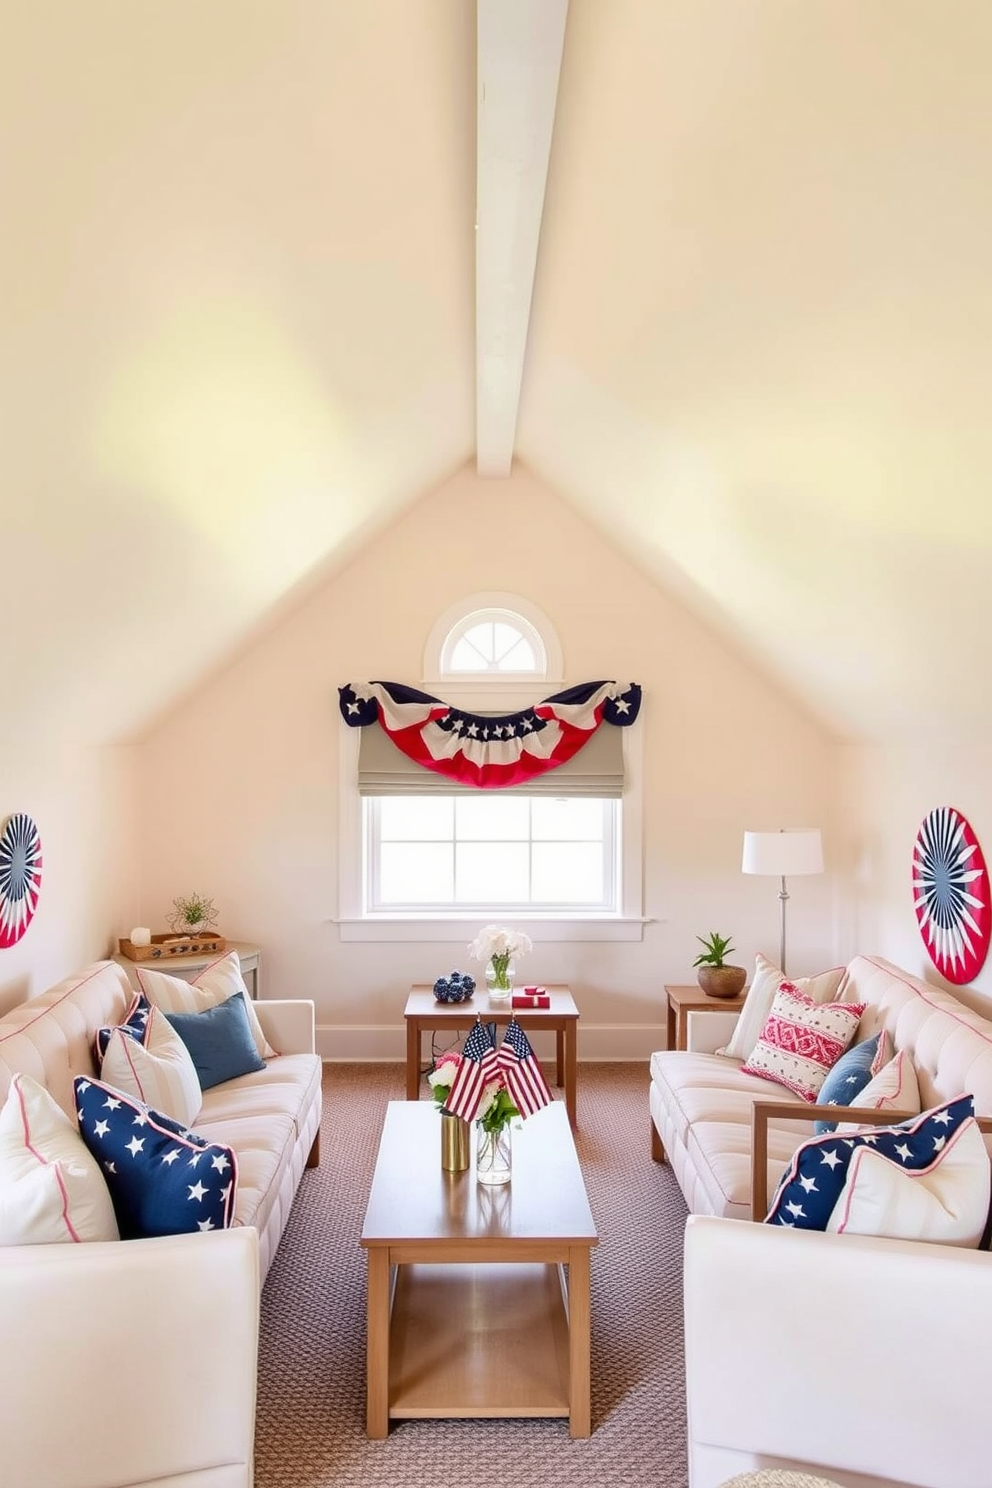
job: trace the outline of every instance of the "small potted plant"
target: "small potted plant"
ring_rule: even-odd
[[[701,988],[708,996],[728,999],[736,997],[744,987],[747,975],[745,968],[727,964],[724,957],[734,950],[730,937],[724,937],[712,931],[707,938],[696,936],[705,949],[695,959],[693,965],[698,968],[697,979]]]
[[[217,915],[212,899],[200,894],[193,894],[189,896],[179,896],[173,900],[174,913],[167,917],[170,924],[176,934],[195,936],[215,926]]]

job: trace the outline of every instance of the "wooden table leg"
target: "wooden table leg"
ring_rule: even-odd
[[[408,1015],[406,1019],[406,1100],[414,1101],[419,1100],[421,1035],[419,1020],[414,1016]]]
[[[369,1246],[366,1251],[367,1259],[367,1436],[371,1439],[384,1439],[388,1434],[389,1425],[388,1412],[390,1270],[389,1249],[383,1246]]]
[[[577,1128],[577,1019],[573,1018],[566,1021],[564,1032],[564,1056],[565,1068],[564,1075],[565,1103],[571,1127],[574,1132]]]
[[[676,1049],[676,1022],[675,1007],[669,1000],[667,1011],[666,1048],[671,1051]]]
[[[588,1438],[591,1433],[591,1412],[590,1389],[591,1356],[590,1259],[589,1246],[571,1246],[569,1250],[569,1273],[568,1277],[570,1378],[569,1382],[570,1434],[571,1438]]]
[[[564,1024],[556,1029],[556,1086],[562,1087],[564,1083]]]

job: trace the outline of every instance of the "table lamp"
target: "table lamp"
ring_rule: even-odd
[[[742,870],[745,874],[777,876],[782,880],[779,893],[780,907],[780,969],[786,974],[786,906],[789,896],[787,889],[787,876],[816,874],[823,871],[822,841],[820,829],[781,829],[777,831],[744,831]]]

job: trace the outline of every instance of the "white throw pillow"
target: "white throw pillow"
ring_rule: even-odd
[[[239,991],[243,992],[245,1008],[255,1044],[261,1059],[277,1058],[277,1053],[266,1040],[240,969],[240,962],[236,951],[231,951],[206,968],[191,982],[140,966],[137,970],[140,985],[150,1001],[165,1013],[196,1013],[206,1011],[229,998]]]
[[[756,954],[755,971],[745,1002],[728,1045],[716,1052],[744,1061],[752,1054],[781,983],[786,980],[818,1004],[830,1001],[837,992],[845,973],[844,966],[811,977],[789,978],[760,952]]]
[[[851,1109],[893,1110],[916,1114],[921,1111],[922,1105],[915,1068],[907,1051],[899,1051],[859,1093],[851,1103]],[[837,1132],[858,1129],[858,1123],[840,1123]]]
[[[159,1009],[152,1006],[142,1042],[122,1027],[111,1029],[100,1071],[102,1080],[188,1127],[194,1123],[202,1107],[202,1093],[195,1066],[184,1042]]]
[[[847,1180],[825,1228],[831,1232],[928,1241],[975,1248],[981,1240],[990,1206],[990,1161],[977,1121],[972,1118],[964,1122],[935,1153],[929,1166],[921,1170],[905,1171],[896,1162],[864,1145],[851,1158]]]
[[[119,1235],[111,1197],[98,1163],[88,1150],[78,1132],[48,1091],[25,1073],[14,1074],[0,1116],[0,1246],[117,1240]]]

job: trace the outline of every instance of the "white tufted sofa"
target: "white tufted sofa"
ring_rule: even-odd
[[[714,1053],[728,1039],[737,1015],[708,1011],[700,1018],[689,1017],[688,1050],[656,1052],[650,1059],[650,1106],[653,1154],[659,1161],[668,1156],[691,1212],[746,1219],[751,1215],[751,1121],[754,1102],[776,1102],[802,1112],[790,1090],[741,1071],[741,1062]],[[886,1027],[896,1050],[909,1050],[916,1070],[923,1109],[970,1090],[975,1096],[977,1114],[992,1115],[992,1024],[950,996],[879,958],[860,956],[850,961],[835,998],[868,1004],[858,1034],[858,1039]],[[767,1192],[772,1193],[797,1144],[814,1133],[811,1119],[783,1119],[768,1122]]]
[[[259,1071],[207,1090],[194,1130],[236,1149],[239,1174],[234,1228],[227,1231],[145,1240],[0,1248],[0,1353],[5,1377],[0,1399],[0,1485],[10,1488],[251,1488],[260,1287],[281,1237],[305,1166],[316,1161],[321,1109],[321,1063],[315,1051],[312,1001],[259,1001],[254,1004],[263,1032],[280,1054]],[[73,1077],[95,1073],[91,1049],[96,1028],[121,1022],[134,994],[122,969],[109,960],[94,965],[12,1010],[0,1022],[0,1101],[14,1072],[23,1071],[45,1085],[68,1115],[74,1114]]]
[[[768,1468],[803,1470],[850,1488],[990,1488],[992,1473],[986,1420],[988,1379],[992,1376],[992,1258],[985,1252],[917,1242],[787,1230],[730,1217],[746,1209],[750,1194],[740,1086],[714,1080],[711,1104],[692,1096],[703,1061],[728,1062],[698,1053],[663,1057],[689,1061],[660,1104],[652,1086],[652,1118],[658,1110],[693,1214],[686,1225],[684,1283],[690,1488],[716,1488],[738,1473]],[[912,1051],[924,1108],[971,1091],[979,1114],[992,1115],[992,1025],[949,995],[877,958],[859,957],[850,963],[839,996],[867,1003],[868,1033],[884,1025],[898,1050]],[[773,1190],[798,1134],[782,1122],[769,1138],[769,1193]],[[712,1153],[717,1176],[699,1171]],[[776,1087],[756,1080],[763,1101]],[[694,1120],[680,1126],[688,1109]]]

